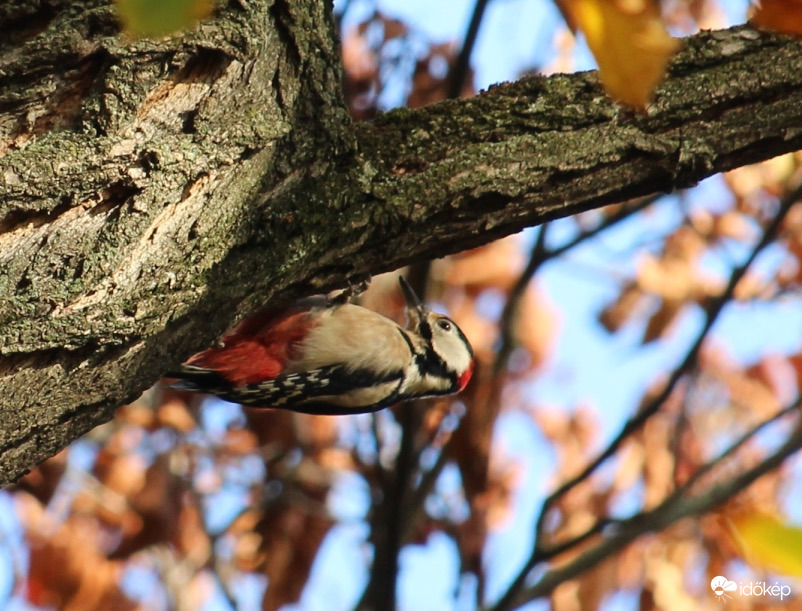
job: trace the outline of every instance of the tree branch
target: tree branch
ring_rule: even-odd
[[[463,44],[450,72],[448,76],[448,88],[446,96],[450,99],[454,99],[460,96],[464,88],[468,75],[470,67],[470,60],[483,17],[489,0],[476,0],[469,24],[464,37]]]
[[[690,495],[687,486],[679,488],[655,508],[613,525],[602,541],[565,565],[547,572],[536,584],[523,590],[512,599],[504,603],[500,602],[492,607],[493,611],[501,611],[522,605],[529,601],[548,595],[560,584],[577,576],[625,547],[630,543],[647,532],[659,532],[684,518],[702,515],[716,508],[746,488],[759,478],[780,466],[786,459],[802,448],[802,427],[798,421],[794,430],[778,449],[759,464],[738,474],[698,495]],[[720,456],[711,462],[716,464],[722,461]],[[735,450],[729,449],[724,453],[729,454]],[[740,445],[742,440],[733,445]]]
[[[802,184],[784,197],[776,215],[765,229],[761,238],[741,265],[734,269],[724,290],[706,307],[704,324],[682,362],[675,369],[659,393],[653,398],[635,415],[628,420],[622,429],[604,450],[578,474],[562,484],[546,498],[536,521],[534,546],[529,558],[498,604],[499,610],[508,608],[533,568],[540,562],[553,556],[555,549],[563,550],[585,540],[602,529],[606,524],[597,523],[568,543],[564,542],[544,548],[541,541],[545,524],[549,511],[556,501],[589,477],[595,470],[618,451],[626,439],[640,428],[658,411],[673,392],[679,382],[695,365],[702,345],[725,306],[731,301],[736,287],[761,252],[774,241],[789,211],[802,197]]]

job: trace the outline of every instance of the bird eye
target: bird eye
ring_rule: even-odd
[[[450,322],[446,320],[440,319],[442,320],[438,321],[438,326],[445,331],[450,331],[452,326]]]

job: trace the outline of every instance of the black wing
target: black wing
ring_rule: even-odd
[[[362,370],[350,371],[341,365],[332,365],[309,371],[284,374],[270,380],[234,387],[218,374],[211,370],[184,365],[180,371],[169,375],[183,379],[172,387],[180,390],[212,394],[229,401],[252,407],[267,407],[284,408],[303,413],[333,415],[360,413],[376,411],[398,402],[404,378],[403,372],[391,372],[378,379],[373,372]],[[361,389],[373,387],[388,383],[388,393],[375,403],[350,407],[335,404],[325,398],[341,396]]]

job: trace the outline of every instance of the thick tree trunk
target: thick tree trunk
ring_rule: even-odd
[[[695,36],[674,64],[672,76],[647,114],[637,115],[615,108],[598,88],[593,74],[526,79],[471,99],[390,113],[371,124],[352,125],[340,96],[341,67],[327,3],[317,0],[234,2],[192,31],[165,41],[127,41],[119,35],[112,7],[103,2],[20,1],[0,8],[0,325],[0,483],[7,483],[110,415],[191,352],[209,344],[239,317],[264,305],[342,285],[349,277],[463,249],[550,219],[640,195],[685,187],[713,173],[797,149],[802,145],[802,48],[797,42],[744,29]]]

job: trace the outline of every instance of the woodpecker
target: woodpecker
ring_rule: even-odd
[[[337,299],[316,298],[306,299],[280,311],[264,313],[245,320],[222,339],[222,347],[210,348],[194,355],[170,376],[180,378],[177,389],[215,395],[226,400],[248,406],[283,408],[305,413],[335,415],[372,412],[409,399],[458,393],[467,385],[474,367],[473,351],[466,337],[453,321],[424,307],[405,279],[400,277],[401,288],[407,303],[407,327],[403,328],[388,318],[366,308]]]

